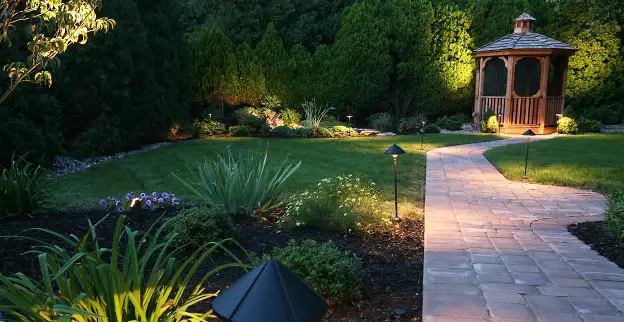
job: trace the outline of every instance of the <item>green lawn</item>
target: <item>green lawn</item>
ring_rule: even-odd
[[[528,177],[530,182],[585,188],[608,194],[612,193],[615,189],[624,189],[624,133],[612,134],[586,135],[570,136],[539,142],[531,143],[530,148]],[[487,151],[485,155],[506,177],[512,180],[520,180],[523,174],[524,166],[525,144],[515,144],[497,148]]]
[[[53,184],[54,202],[58,208],[90,208],[98,206],[96,202],[103,198],[132,191],[139,192],[163,191],[172,192],[182,196],[184,200],[194,200],[193,196],[173,176],[171,172],[189,178],[187,164],[193,166],[207,157],[212,158],[218,153],[224,153],[229,145],[235,153],[255,149],[265,149],[267,142],[270,143],[269,161],[280,162],[287,156],[292,163],[302,161],[301,167],[291,178],[287,188],[289,194],[315,186],[324,177],[352,173],[374,181],[384,192],[384,199],[393,200],[393,178],[392,157],[383,154],[388,147],[394,143],[399,144],[408,154],[399,157],[398,163],[399,179],[399,189],[404,211],[419,214],[422,207],[424,184],[424,151],[420,151],[420,136],[399,136],[338,139],[284,139],[228,138],[196,140],[174,143],[164,148],[137,154],[90,168],[84,171],[57,178]],[[491,135],[437,135],[425,135],[425,151],[444,146],[486,141],[499,139]]]

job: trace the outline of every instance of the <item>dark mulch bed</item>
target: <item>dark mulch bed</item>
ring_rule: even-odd
[[[572,224],[567,227],[570,232],[597,252],[622,268],[624,268],[624,247],[618,243],[615,239],[605,232],[603,226],[603,221],[597,222],[588,222],[576,224]]]
[[[363,260],[365,271],[363,282],[363,299],[357,303],[331,308],[327,315],[327,321],[389,321],[391,308],[395,306],[402,306],[410,312],[409,317],[401,320],[408,321],[419,321],[421,315],[422,295],[423,221],[405,220],[396,231],[365,236],[345,235],[330,231],[303,229],[290,232],[278,230],[272,223],[263,222],[247,217],[237,218],[237,224],[240,229],[240,241],[246,249],[258,254],[269,252],[275,247],[284,246],[290,240],[314,239],[318,241],[332,240],[339,248],[355,253]],[[0,229],[0,236],[14,235],[27,228],[40,227],[49,229],[66,235],[73,234],[80,236],[87,230],[87,217],[94,222],[105,216],[102,212],[76,213],[52,213],[31,218],[11,218],[3,220]],[[34,256],[23,256],[22,253],[30,249],[33,243],[12,239],[0,239],[0,273],[22,272],[26,274],[36,274],[39,268]],[[243,274],[239,271],[227,270],[210,280],[207,291],[227,288]],[[98,235],[103,245],[111,241],[116,220],[116,216],[110,216],[99,226]],[[148,216],[146,226],[157,218],[156,213]],[[138,225],[130,221],[129,225],[136,229]]]

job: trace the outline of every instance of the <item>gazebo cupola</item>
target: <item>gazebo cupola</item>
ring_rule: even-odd
[[[481,122],[489,109],[496,115],[501,126],[501,133],[518,134],[530,129],[537,134],[548,134],[556,131],[557,114],[561,114],[564,108],[568,65],[569,57],[575,53],[578,49],[564,43],[534,32],[535,18],[526,12],[514,19],[514,32],[478,49],[474,53],[477,60],[476,87],[474,114],[475,122]]]

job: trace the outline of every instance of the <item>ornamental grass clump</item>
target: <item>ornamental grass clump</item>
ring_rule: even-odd
[[[27,161],[22,157],[17,158],[13,155],[10,163],[10,167],[2,170],[0,178],[0,218],[31,213],[41,209],[48,204],[49,193],[48,189],[49,183],[45,169]]]
[[[287,246],[275,249],[272,253],[263,258],[268,259],[275,259],[290,270],[333,304],[339,304],[353,300],[361,298],[361,280],[363,273],[362,262],[358,257],[335,247],[331,241],[324,243],[319,243],[313,240],[306,240],[300,243],[291,240]]]
[[[189,168],[192,180],[185,180],[174,174],[177,179],[211,207],[220,207],[230,214],[242,213],[252,215],[269,212],[283,205],[282,197],[287,179],[300,168],[301,161],[295,165],[289,164],[287,159],[276,165],[268,163],[268,146],[264,153],[257,151],[251,151],[236,157],[228,147],[227,157],[217,154],[216,160],[205,160],[204,163],[198,163],[195,172]]]
[[[221,270],[229,268],[239,268],[247,272],[251,260],[247,253],[234,241],[211,242],[190,253],[182,253],[171,245],[171,239],[162,241],[164,225],[157,229],[158,220],[144,234],[123,225],[126,216],[119,216],[115,228],[111,246],[100,244],[100,238],[97,234],[97,227],[104,219],[94,225],[89,220],[87,233],[80,238],[73,235],[67,237],[62,234],[42,228],[32,228],[9,238],[33,241],[38,245],[27,253],[37,255],[39,272],[35,278],[19,273],[10,276],[0,275],[0,309],[6,321],[107,321],[114,322],[137,321],[161,321],[165,322],[184,321],[202,321],[215,317],[211,310],[205,309],[211,299],[217,296],[219,292],[205,292],[204,283]],[[214,253],[227,257],[226,264],[217,266],[212,259]],[[227,246],[240,248],[236,253],[248,257],[243,260],[235,255]],[[31,233],[36,234],[37,238],[27,237]]]
[[[321,127],[321,122],[325,116],[329,111],[334,109],[333,107],[323,106],[317,106],[315,99],[311,101],[306,101],[302,104],[302,108],[305,113],[305,124],[307,128],[316,128]]]
[[[604,226],[607,232],[613,237],[617,240],[620,245],[624,245],[624,190],[618,190],[613,193],[609,199],[608,204],[608,208],[604,215]]]
[[[317,227],[345,232],[362,231],[379,231],[392,227],[390,216],[382,207],[383,202],[379,194],[374,188],[375,183],[362,180],[352,175],[346,175],[333,178],[326,178],[320,181],[316,187],[291,196],[286,212],[279,223],[289,230],[299,227]]]

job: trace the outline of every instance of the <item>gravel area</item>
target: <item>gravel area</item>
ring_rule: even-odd
[[[603,129],[604,134],[605,133],[609,133],[624,132],[624,124],[621,124],[617,125],[605,125]]]
[[[54,163],[52,176],[55,177],[62,176],[67,174],[84,170],[94,165],[101,164],[113,160],[122,158],[127,156],[146,151],[157,149],[168,145],[170,142],[163,142],[144,146],[140,149],[126,152],[122,152],[109,156],[94,157],[82,160],[75,159],[67,156],[57,156]]]
[[[467,123],[462,125],[462,129],[460,130],[454,131],[443,129],[440,130],[440,133],[447,134],[469,134],[480,133],[480,130],[475,126],[471,123]]]

